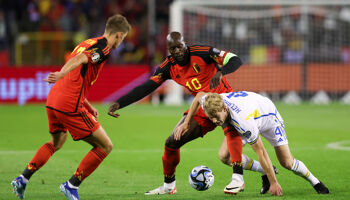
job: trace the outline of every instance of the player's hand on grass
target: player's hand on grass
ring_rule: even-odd
[[[47,79],[45,79],[43,80],[49,83],[49,84],[54,83],[55,83],[60,79],[63,77],[64,77],[64,73],[63,73],[59,71],[55,72],[50,72]]]
[[[120,106],[118,102],[116,102],[110,106],[108,110],[108,115],[109,115],[113,117],[118,118],[120,115],[118,113],[114,113],[115,111],[119,109]]]
[[[185,123],[183,123],[177,127],[174,133],[174,139],[176,140],[180,140],[181,136],[189,130],[189,124]]]
[[[275,184],[271,184],[269,191],[270,191],[271,195],[276,196],[281,196],[283,194],[281,186],[280,187],[279,183],[273,183]]]
[[[212,78],[210,82],[210,89],[212,89],[217,88],[220,84],[221,78],[222,80],[222,75],[221,71],[218,71]]]

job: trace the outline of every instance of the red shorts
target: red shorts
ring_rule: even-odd
[[[201,131],[203,137],[206,133],[207,133],[213,130],[218,126],[212,122],[206,115],[203,110],[202,107],[200,107],[196,114],[193,117],[193,118],[198,124],[201,128]],[[189,111],[188,109],[184,114],[187,115]]]
[[[46,108],[48,118],[49,128],[49,133],[54,134],[60,132],[64,132],[69,131],[73,139],[74,140],[78,140],[83,139],[89,136],[100,127],[99,123],[91,113],[90,114],[84,106],[80,112],[72,114],[67,114],[50,108]]]

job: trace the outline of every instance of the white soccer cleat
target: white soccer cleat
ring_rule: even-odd
[[[153,190],[146,192],[145,195],[159,195],[170,194],[168,195],[176,194],[177,191],[176,186],[172,189],[166,188],[163,186],[161,186]]]
[[[245,187],[244,181],[243,181],[238,177],[232,176],[232,181],[225,187],[224,192],[224,193],[229,194],[233,194],[235,195],[242,191],[244,191],[244,187]]]

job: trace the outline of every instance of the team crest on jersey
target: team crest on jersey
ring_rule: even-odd
[[[194,63],[192,67],[193,67],[193,68],[196,73],[200,73],[200,68],[198,64]]]

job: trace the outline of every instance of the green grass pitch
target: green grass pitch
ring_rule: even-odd
[[[119,112],[121,116],[117,119],[107,116],[107,105],[96,105],[100,113],[99,121],[111,138],[115,147],[113,151],[93,174],[84,181],[79,190],[80,198],[84,200],[135,199],[173,199],[177,200],[204,199],[308,199],[350,199],[350,106],[335,104],[324,106],[305,104],[299,106],[276,104],[284,119],[291,150],[295,157],[305,163],[311,172],[329,187],[331,194],[321,196],[315,192],[308,182],[281,167],[277,160],[272,148],[267,141],[263,141],[272,160],[279,170],[277,177],[283,189],[283,197],[272,197],[269,193],[263,196],[259,194],[261,179],[258,173],[243,171],[246,185],[245,191],[234,196],[224,194],[223,189],[230,181],[232,169],[222,164],[218,158],[218,151],[224,136],[220,127],[206,136],[185,145],[181,150],[181,160],[176,173],[178,193],[174,195],[152,196],[143,196],[145,191],[156,188],[163,183],[162,166],[162,157],[165,140],[188,106],[177,107],[142,105],[134,105],[123,109]],[[0,136],[0,199],[8,200],[16,199],[12,193],[10,182],[21,173],[38,148],[50,138],[47,129],[47,120],[44,105],[26,105],[21,107],[14,105],[0,105],[0,121],[1,125]],[[61,200],[66,199],[59,193],[59,185],[71,176],[86,153],[92,148],[84,142],[75,142],[69,137],[64,147],[55,154],[44,167],[33,176],[26,190],[26,199],[41,200]],[[206,165],[213,170],[215,177],[215,183],[209,190],[200,192],[191,188],[188,182],[188,175],[191,169],[198,165]],[[245,146],[243,152],[252,158],[257,159],[250,146]],[[326,144],[340,142],[337,149],[328,148]]]

